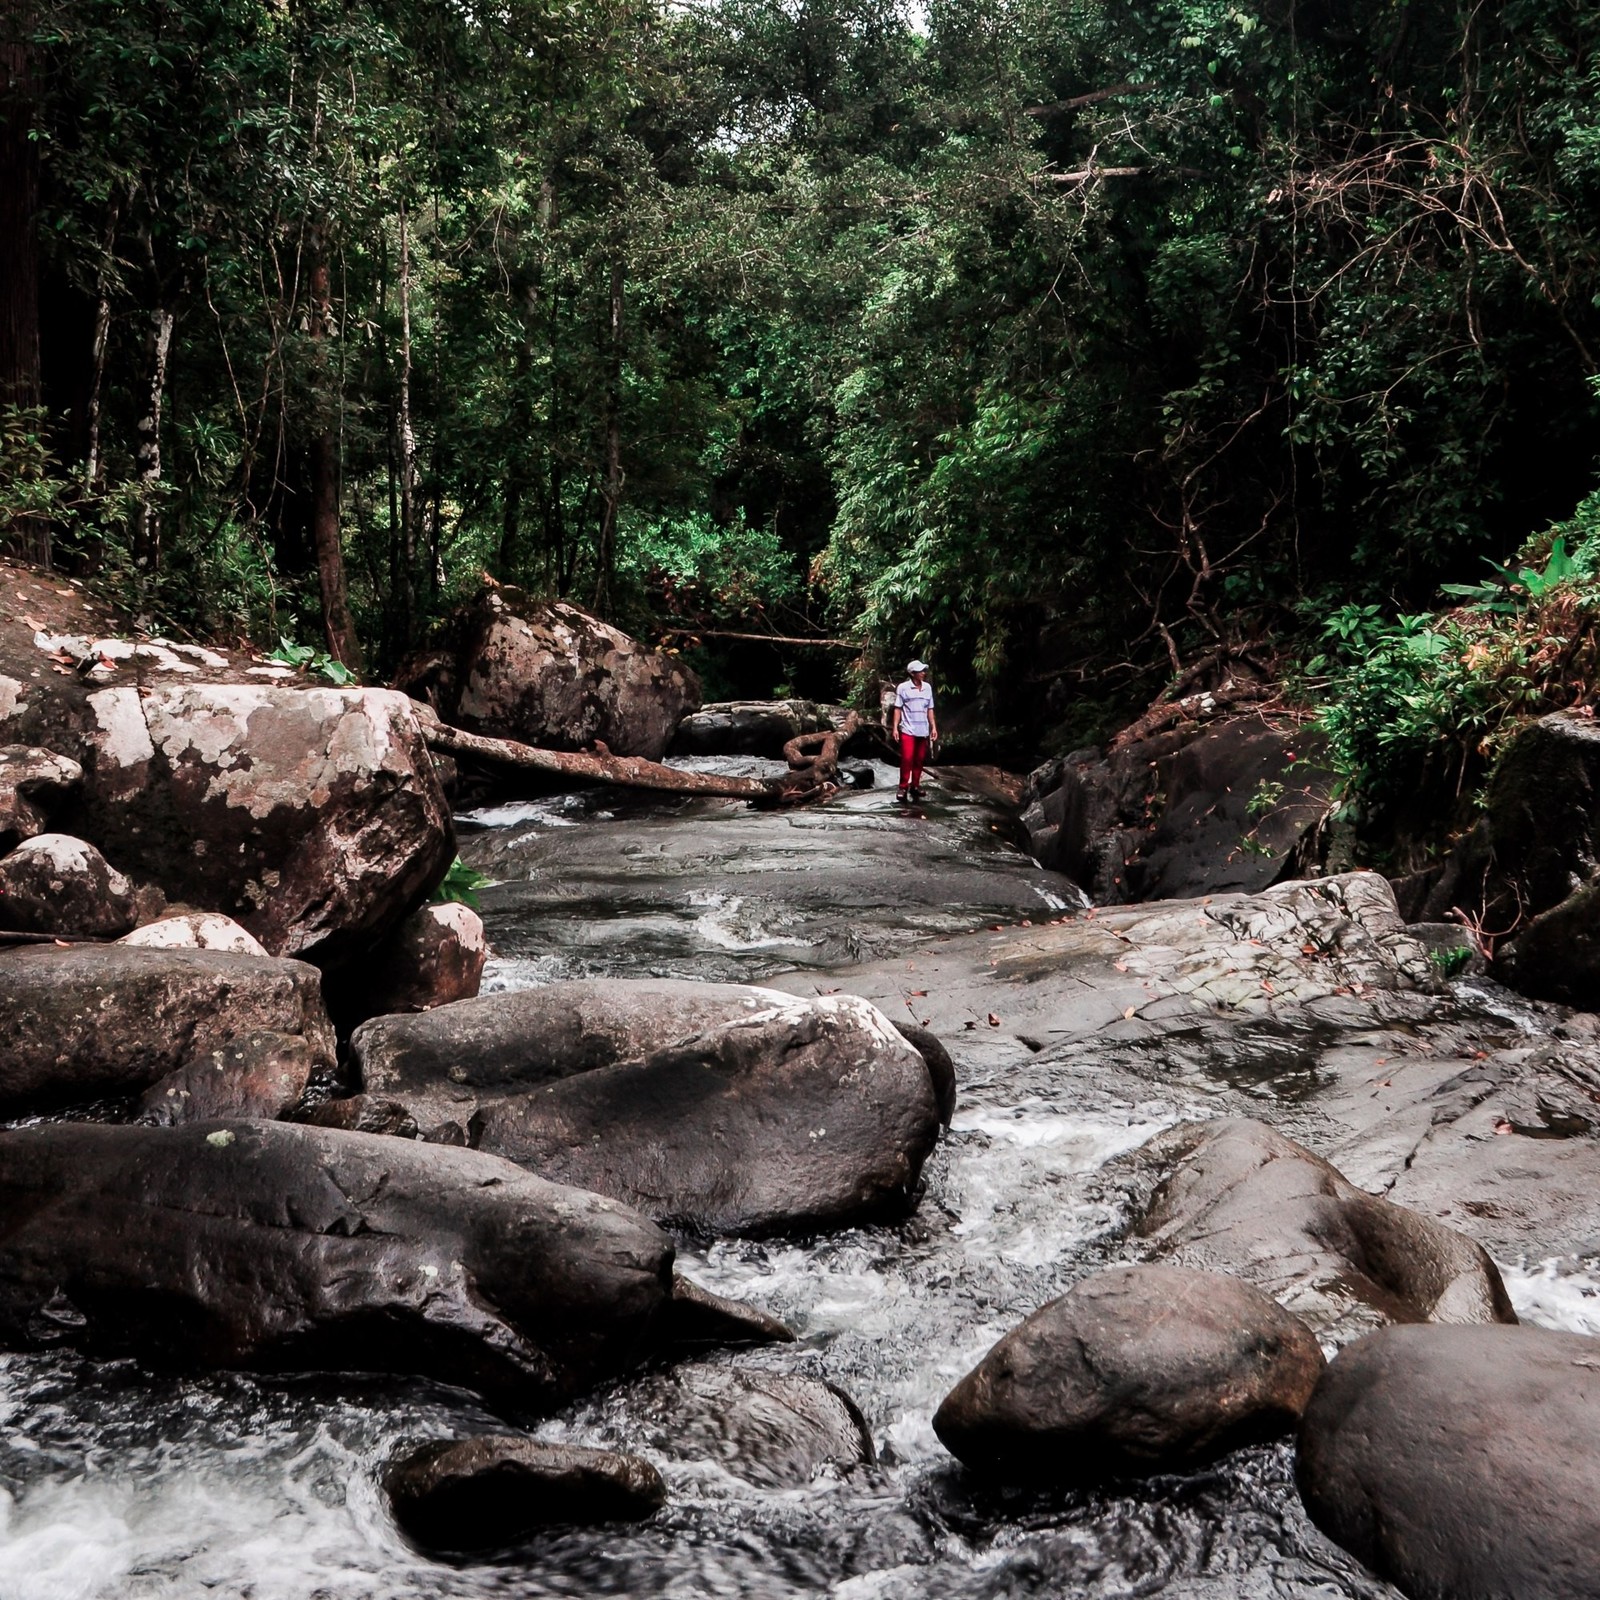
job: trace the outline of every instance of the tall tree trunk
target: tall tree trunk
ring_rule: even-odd
[[[101,447],[102,393],[112,314],[109,286],[112,260],[119,228],[122,200],[120,194],[113,199],[107,222],[103,259],[97,274],[98,289],[92,346],[91,379],[85,409],[85,484],[89,494],[98,495],[104,488],[104,464]]]
[[[401,342],[398,402],[396,422],[399,511],[398,571],[394,575],[393,599],[396,609],[396,647],[401,654],[410,648],[413,637],[416,551],[416,443],[412,419],[410,386],[412,368],[410,258],[407,210],[402,199],[399,209],[399,291],[401,315]]]
[[[318,569],[323,625],[329,655],[357,672],[361,666],[361,647],[349,606],[339,507],[339,447],[334,422],[337,412],[329,392],[326,348],[331,326],[331,300],[329,272],[320,229],[311,234],[310,307],[310,332],[314,347],[314,372],[318,390],[312,401],[323,412],[310,449],[311,495],[311,531]]]
[[[136,469],[141,492],[134,539],[134,558],[147,574],[154,574],[160,563],[161,519],[156,503],[162,480],[161,432],[168,360],[175,321],[175,312],[163,306],[150,311],[146,348],[148,384],[145,406],[136,426]]]
[[[623,266],[620,254],[613,261],[610,280],[610,337],[606,437],[606,475],[598,549],[594,605],[596,613],[603,616],[609,605],[615,566],[616,527],[624,478],[621,461],[620,421],[624,288]]]

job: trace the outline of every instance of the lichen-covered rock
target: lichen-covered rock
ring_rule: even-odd
[[[519,1435],[491,1435],[456,1441],[436,1441],[419,1447],[388,1463],[382,1478],[398,1525],[422,1550],[441,1554],[467,1554],[506,1548],[551,1525],[643,1520],[666,1502],[666,1487],[656,1469],[640,1458],[626,1453],[544,1442]]]
[[[305,963],[213,951],[149,949],[119,945],[0,949],[0,1114],[9,1115],[99,1097],[138,1094],[169,1073],[260,1029],[305,1039],[315,1065],[333,1065],[334,1035],[321,1000],[320,974]]]
[[[1134,1266],[1097,1273],[1029,1317],[997,1343],[940,1405],[933,1426],[946,1447],[973,1469],[1013,1482],[1095,1482],[1119,1476],[1190,1470],[1233,1449],[1288,1433],[1303,1411],[1325,1363],[1311,1330],[1262,1292],[1234,1277],[1161,1266]]]
[[[261,1029],[219,1047],[159,1080],[141,1098],[138,1120],[157,1125],[175,1126],[190,1122],[245,1118],[278,1119],[291,1109],[305,1092],[316,1060],[312,1046],[301,1037]]]
[[[231,1121],[175,1127],[55,1122],[0,1133],[0,1185],[6,1223],[0,1234],[0,1347],[25,1350],[63,1344],[97,1355],[133,1355],[168,1367],[397,1372],[463,1385],[526,1409],[554,1407],[599,1377],[627,1367],[646,1350],[671,1296],[672,1241],[640,1216],[601,1196],[555,1186],[500,1160],[474,1152],[280,1122]]]
[[[1151,1255],[1183,1266],[1235,1274],[1270,1294],[1326,1337],[1344,1340],[1391,1322],[1513,1323],[1517,1320],[1495,1264],[1475,1241],[1433,1220],[1358,1189],[1324,1160],[1263,1123],[1243,1118],[1181,1124],[1152,1139],[1127,1161],[1155,1189],[1134,1231]]]
[[[100,938],[118,936],[133,927],[137,917],[135,891],[125,876],[110,865],[97,849],[80,839],[57,833],[43,833],[28,839],[0,860],[0,929]]]
[[[684,718],[678,725],[671,747],[673,755],[724,755],[737,754],[779,758],[787,741],[804,734],[832,731],[833,723],[825,709],[808,700],[789,699],[773,701],[739,701],[708,704]]]
[[[213,950],[265,957],[269,953],[248,931],[228,917],[213,913],[173,913],[139,927],[117,942],[140,948]]]
[[[19,842],[47,831],[51,816],[60,810],[73,789],[82,781],[82,769],[76,761],[30,745],[0,745],[0,852]]]
[[[570,604],[539,602],[512,589],[488,591],[445,626],[446,643],[401,675],[402,684],[421,698],[430,698],[444,719],[471,731],[550,748],[576,750],[603,742],[613,754],[661,759],[681,719],[700,705],[700,687],[694,672],[671,655],[651,649]]]
[[[1383,1577],[1422,1600],[1593,1600],[1600,1590],[1600,1339],[1531,1328],[1394,1327],[1344,1349],[1328,1367],[1302,1419],[1296,1473],[1305,1506],[1320,1529]]]

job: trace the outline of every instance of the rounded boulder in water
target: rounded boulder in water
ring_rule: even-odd
[[[657,1470],[639,1457],[617,1452],[547,1443],[517,1435],[493,1435],[458,1441],[434,1441],[392,1461],[384,1472],[384,1485],[398,1524],[420,1548],[446,1554],[467,1554],[505,1548],[548,1526],[643,1520],[666,1502],[666,1488]]]
[[[1308,1328],[1263,1293],[1232,1277],[1161,1266],[1134,1266],[1098,1273],[1034,1314],[1001,1340],[944,1400],[932,1423],[942,1442],[969,1467],[1010,1482],[1083,1482],[1194,1468],[1243,1445],[1276,1437],[1292,1429],[1324,1368],[1320,1347]]]
[[[1297,1476],[1305,1507],[1321,1531],[1409,1594],[1433,1600],[1594,1600],[1600,1593],[1600,1339],[1524,1327],[1403,1325],[1385,1329],[1348,1347],[1327,1367],[1300,1427]]]

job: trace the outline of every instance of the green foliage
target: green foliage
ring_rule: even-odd
[[[1473,952],[1469,946],[1460,945],[1435,949],[1429,953],[1428,960],[1440,977],[1447,980],[1460,974],[1471,961]]]
[[[453,861],[445,876],[430,898],[432,903],[461,903],[474,910],[480,909],[476,893],[492,880],[468,866],[457,856]]]
[[[312,647],[296,644],[286,639],[280,639],[278,647],[266,656],[267,660],[309,671],[338,686],[345,686],[358,682],[357,676],[345,665],[325,652],[315,651]]]

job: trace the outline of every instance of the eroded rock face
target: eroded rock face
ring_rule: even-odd
[[[531,1408],[551,1406],[639,1355],[671,1296],[671,1241],[643,1218],[598,1195],[565,1189],[479,1153],[286,1123],[236,1121],[171,1128],[62,1123],[0,1133],[0,1188],[7,1224],[0,1246],[0,1344],[15,1350],[66,1344],[94,1353],[135,1355],[163,1365],[271,1370],[382,1370],[433,1377]]]
[[[402,684],[420,698],[428,698],[445,719],[471,731],[550,748],[577,750],[602,741],[613,754],[661,759],[680,720],[700,706],[700,687],[694,672],[673,657],[654,651],[570,604],[539,602],[508,588],[489,592],[447,624],[445,643],[402,675]]]
[[[168,950],[112,945],[0,950],[0,1113],[10,1114],[99,1097],[137,1094],[171,1072],[199,1061],[260,1029],[301,1038],[315,1065],[332,1065],[335,1039],[321,1001],[319,972],[304,963],[212,951]]]
[[[1592,1600],[1597,1592],[1596,1554],[1600,1540],[1600,1340],[1530,1328],[1394,1327],[1357,1342],[1331,1362],[1300,1426],[1297,1475],[1305,1507],[1322,1531],[1408,1594],[1428,1600]]]
[[[95,847],[63,833],[43,833],[26,840],[0,860],[0,927],[20,931],[113,938],[133,928],[137,914],[134,890],[126,877],[112,867]]]
[[[559,1524],[588,1524],[645,1519],[666,1502],[666,1487],[656,1469],[636,1455],[544,1442],[519,1435],[493,1435],[458,1441],[438,1441],[421,1446],[390,1462],[382,1477],[398,1525],[423,1550],[445,1554],[475,1553],[512,1546],[540,1529]]]
[[[126,870],[157,882],[170,898],[233,917],[271,952],[335,964],[370,946],[441,879],[455,853],[449,810],[406,697],[395,692],[212,684],[154,689],[110,688],[89,696],[83,758],[87,777],[75,820]]]
[[[1390,1322],[1491,1323],[1517,1321],[1496,1268],[1482,1248],[1463,1234],[1356,1188],[1328,1163],[1266,1125],[1245,1118],[1182,1124],[1159,1135],[1129,1159],[1134,1169],[1155,1180],[1154,1192],[1135,1230],[1150,1254],[1182,1266],[1233,1273],[1264,1290],[1326,1337],[1344,1340]]]
[[[141,948],[214,950],[265,957],[269,953],[252,935],[230,918],[214,913],[175,913],[143,925],[123,937],[118,943]]]
[[[82,769],[76,761],[36,747],[15,744],[0,746],[0,851],[48,830],[50,817],[61,810],[68,797],[82,780]]]
[[[1205,711],[1196,695],[1194,713],[1145,736],[1119,739],[1106,754],[1096,749],[1078,751],[1040,768],[1030,777],[1024,817],[1033,853],[1042,865],[1071,875],[1098,903],[1115,904],[1225,892],[1256,892],[1305,867],[1303,844],[1329,813],[1331,776],[1319,763],[1319,741],[1300,726],[1254,713],[1222,717]]]
[[[140,1100],[139,1121],[170,1127],[191,1122],[246,1118],[277,1119],[293,1108],[305,1092],[316,1061],[314,1048],[301,1036],[258,1030],[217,1048],[156,1082]]]
[[[1266,1295],[1237,1278],[1164,1266],[1135,1266],[1098,1273],[1040,1310],[1003,1338],[946,1398],[933,1419],[940,1440],[967,1465],[987,1475],[1018,1482],[1094,1482],[1113,1477],[1192,1469],[1233,1449],[1290,1432],[1305,1406],[1325,1363],[1311,1330]]]
[[[811,1378],[695,1363],[635,1384],[621,1397],[626,1431],[673,1461],[713,1461],[733,1475],[764,1488],[803,1486],[827,1468],[842,1470],[876,1460],[870,1432],[856,1403],[838,1387]]]
[[[803,734],[832,731],[833,723],[827,712],[813,701],[789,699],[773,701],[739,701],[708,704],[684,718],[678,725],[671,747],[674,755],[717,755],[740,754],[774,758],[782,757],[784,743]]]
[[[559,1181],[609,1194],[660,1220],[704,1234],[758,1234],[844,1226],[903,1213],[913,1203],[920,1170],[938,1137],[938,1108],[926,1063],[873,1006],[849,996],[798,1000],[773,998],[770,1006],[633,1061],[597,1068],[482,1107],[471,1123],[472,1142]]]

